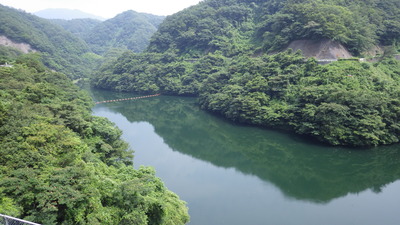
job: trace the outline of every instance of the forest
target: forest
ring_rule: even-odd
[[[185,202],[181,201],[177,195],[167,189],[151,167],[133,168],[133,151],[121,138],[122,132],[115,125],[105,118],[93,116],[91,110],[94,104],[90,96],[73,83],[71,79],[88,78],[96,65],[105,58],[117,53],[121,50],[113,50],[105,57],[93,53],[92,47],[79,37],[87,27],[94,27],[99,24],[91,20],[57,21],[48,21],[25,12],[0,5],[0,34],[16,43],[29,44],[32,49],[29,54],[8,46],[0,46],[0,213],[46,225],[60,224],[186,224],[189,220],[188,209]],[[54,23],[58,22],[69,27],[69,31]],[[133,12],[128,12],[124,19],[128,19]]]
[[[94,75],[92,83],[95,87],[119,91],[143,93],[159,93],[171,95],[198,96],[202,108],[224,116],[234,121],[261,126],[293,131],[299,134],[313,137],[318,140],[332,145],[373,146],[399,142],[398,105],[400,65],[392,56],[399,51],[400,13],[400,3],[396,1],[354,1],[350,3],[343,1],[297,1],[293,0],[281,1],[208,0],[166,18],[152,38],[146,52],[138,54],[127,52],[121,55],[118,59],[104,63]],[[327,39],[343,44],[354,55],[360,57],[371,57],[367,50],[377,45],[386,46],[384,54],[377,56],[375,62],[360,62],[356,60],[340,60],[329,65],[318,65],[314,59],[304,58],[300,52],[280,51],[293,40],[306,39]]]
[[[123,52],[129,50],[138,53],[144,51],[149,44],[151,36],[157,31],[158,27],[165,17],[149,14],[136,12],[132,10],[128,10],[117,15],[113,18],[103,21],[92,19],[74,19],[70,20],[54,19],[50,21],[53,23],[61,26],[66,30],[82,39],[89,47],[91,52],[101,56],[112,54],[114,52]]]
[[[40,18],[30,14],[21,12],[15,9],[0,5],[0,34],[18,43],[25,43],[30,45],[34,51],[40,52],[42,55],[43,61],[46,66],[54,70],[67,74],[74,79],[81,77],[87,76],[93,68],[92,65],[93,59],[88,46],[84,41],[68,32],[59,26],[55,26],[49,21]]]
[[[332,145],[361,146],[376,146],[400,142],[400,62],[392,57],[400,51],[400,2],[395,0],[344,1],[340,0],[205,0],[198,4],[165,18],[128,11],[104,22],[90,20],[48,21],[24,12],[0,5],[0,34],[16,42],[29,44],[35,51],[25,54],[13,48],[0,46],[0,65],[9,64],[0,68],[0,213],[46,224],[186,224],[189,220],[188,209],[178,196],[167,189],[152,168],[144,167],[135,170],[132,165],[133,152],[121,138],[121,131],[106,119],[91,115],[92,99],[70,81],[89,77],[94,87],[118,91],[145,94],[155,93],[198,97],[198,105],[203,109],[240,123],[290,131]],[[313,58],[305,58],[301,52],[285,48],[291,41],[303,39],[310,40],[330,39],[346,47],[356,57],[350,60],[342,60],[322,66]],[[370,53],[375,46],[382,46],[384,53],[378,56]],[[359,56],[370,60],[364,62],[358,61]]]
[[[89,78],[97,65],[110,55],[128,50],[139,52],[143,51],[149,43],[151,35],[156,31],[158,26],[165,17],[131,11],[127,11],[118,15],[114,18],[107,20],[103,22],[91,19],[57,20],[47,20],[19,10],[0,5],[0,34],[15,42],[28,44],[32,47],[34,51],[41,53],[44,64],[51,69],[64,73],[72,79]]]
[[[373,45],[378,44],[390,45],[398,43],[400,31],[400,3],[396,0],[369,0],[365,1],[359,0],[352,1],[334,0],[230,0],[205,0],[196,5],[166,18],[150,41],[149,52],[176,52],[180,55],[201,56],[209,52],[221,51],[223,55],[228,57],[240,54],[255,54],[265,52],[275,52],[294,40],[305,39],[321,39],[325,38],[337,41],[345,46],[355,54],[361,54]]]
[[[151,37],[156,31],[159,25],[163,20],[164,16],[157,16],[149,14],[135,12],[135,11],[130,10],[117,15],[113,18],[98,24],[90,29],[86,30],[82,36],[83,40],[88,44],[93,52],[100,55],[104,55],[109,51],[116,48],[124,51],[129,50],[139,53],[145,50],[149,43]],[[81,19],[76,21],[82,21]],[[76,26],[71,26],[72,28]]]
[[[186,205],[173,193],[167,189],[159,178],[155,177],[155,169],[144,167],[137,170],[132,167],[132,152],[121,138],[121,131],[107,119],[91,115],[92,101],[86,92],[79,90],[64,74],[51,71],[44,66],[37,54],[24,54],[16,57],[12,67],[0,67],[0,143],[0,212],[6,214],[48,225],[54,224],[186,224],[189,219]]]

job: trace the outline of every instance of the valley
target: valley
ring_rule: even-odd
[[[396,214],[399,179],[400,105],[400,3],[396,0],[341,1],[337,0],[206,0],[168,16],[159,16],[128,10],[106,20],[82,18],[62,19],[46,19],[0,4],[0,66],[0,123],[0,213],[48,225],[57,224],[258,224],[268,222],[275,224],[323,224],[331,221],[335,224],[391,224],[399,219]]]

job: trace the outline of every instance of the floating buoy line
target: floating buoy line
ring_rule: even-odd
[[[132,100],[147,98],[159,96],[162,94],[155,94],[153,95],[141,96],[137,97],[127,98],[120,99],[108,100],[103,101],[95,102],[95,104],[101,104],[105,103],[118,102]]]

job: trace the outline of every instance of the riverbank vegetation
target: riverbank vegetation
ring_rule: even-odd
[[[118,103],[110,103],[107,107],[111,112],[123,115],[133,126],[142,121],[146,121],[153,127],[156,134],[163,138],[164,143],[170,148],[179,152],[226,169],[233,168],[242,173],[257,177],[278,187],[284,193],[284,197],[321,204],[327,204],[333,200],[357,193],[361,193],[367,190],[372,190],[377,193],[400,178],[400,170],[398,145],[384,146],[364,151],[353,151],[345,147],[332,147],[315,143],[286,132],[279,132],[269,129],[259,129],[249,126],[232,123],[204,112],[199,109],[196,98],[160,96],[156,98],[126,103],[122,106]],[[110,99],[127,98],[133,94],[127,93],[121,93],[98,90],[94,90],[94,94],[101,99]]]
[[[306,60],[299,52],[287,52],[259,57],[244,56],[232,58],[227,58],[221,55],[209,54],[193,63],[178,59],[166,54],[137,54],[126,53],[113,66],[107,65],[101,73],[95,78],[96,86],[111,87],[115,90],[148,93],[159,92],[169,94],[200,96],[200,104],[203,108],[223,115],[235,121],[263,126],[292,130],[299,134],[310,135],[324,142],[334,145],[344,145],[363,146],[396,143],[400,134],[397,117],[400,116],[398,111],[400,88],[400,61],[389,58],[375,64],[352,61],[340,61],[324,66],[318,65],[314,59]]]
[[[286,1],[208,0],[166,18],[152,38],[147,52],[140,54],[126,52],[116,60],[105,63],[97,72],[91,83],[98,88],[141,93],[158,93],[200,97],[200,105],[205,109],[222,115],[235,121],[262,126],[291,130],[299,134],[310,135],[321,141],[334,145],[369,146],[399,142],[398,118],[399,62],[392,58],[392,54],[397,52],[399,47],[398,23],[400,6],[397,1],[354,1],[350,3],[335,0],[327,1]],[[325,66],[318,65],[315,60],[304,58],[300,52],[282,51],[290,42],[298,39],[330,39],[342,44],[356,56],[361,56],[372,47],[378,45],[388,45],[386,53],[380,62],[339,61]]]
[[[121,131],[107,119],[91,115],[92,101],[86,93],[78,89],[64,74],[51,71],[43,65],[36,53],[18,56],[11,67],[0,67],[0,212],[46,225],[55,224],[185,224],[189,219],[186,206],[178,197],[167,189],[151,168],[143,167],[137,170],[132,167],[132,153],[125,142],[120,139]]]
[[[255,1],[243,0],[205,0],[194,6],[168,17],[159,25],[163,17],[138,14],[129,11],[101,24],[90,23],[63,24],[86,40],[85,41],[48,21],[9,7],[0,6],[0,36],[29,47],[30,54],[6,47],[0,47],[0,64],[5,66],[0,67],[0,212],[45,224],[186,224],[189,218],[185,203],[166,188],[151,168],[134,169],[132,165],[132,153],[120,138],[122,132],[106,119],[90,115],[93,104],[87,94],[75,87],[69,79],[87,78],[102,60],[102,65],[95,73],[92,83],[95,87],[120,91],[142,93],[159,93],[171,95],[197,96],[202,108],[242,123],[288,130],[334,145],[367,146],[396,143],[400,142],[400,62],[393,59],[392,55],[398,52],[400,40],[400,3],[396,0],[356,1],[284,0]],[[283,49],[292,41],[301,39],[333,40],[349,49],[356,56],[367,56],[373,46],[386,46],[387,50],[379,62],[340,61],[324,66],[318,65],[314,59],[305,59],[300,52]],[[122,48],[140,52],[149,43],[148,49],[143,53],[126,52],[120,55]],[[83,33],[81,27],[92,27],[91,33]],[[148,40],[157,27],[157,32]]]

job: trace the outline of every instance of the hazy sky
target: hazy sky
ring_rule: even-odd
[[[19,9],[21,9],[27,12],[35,12],[43,9],[52,8],[61,8],[76,9],[106,18],[111,18],[120,13],[129,10],[133,10],[139,12],[143,12],[158,15],[169,15],[179,11],[192,5],[195,5],[202,0],[0,0],[0,4],[13,7]]]

